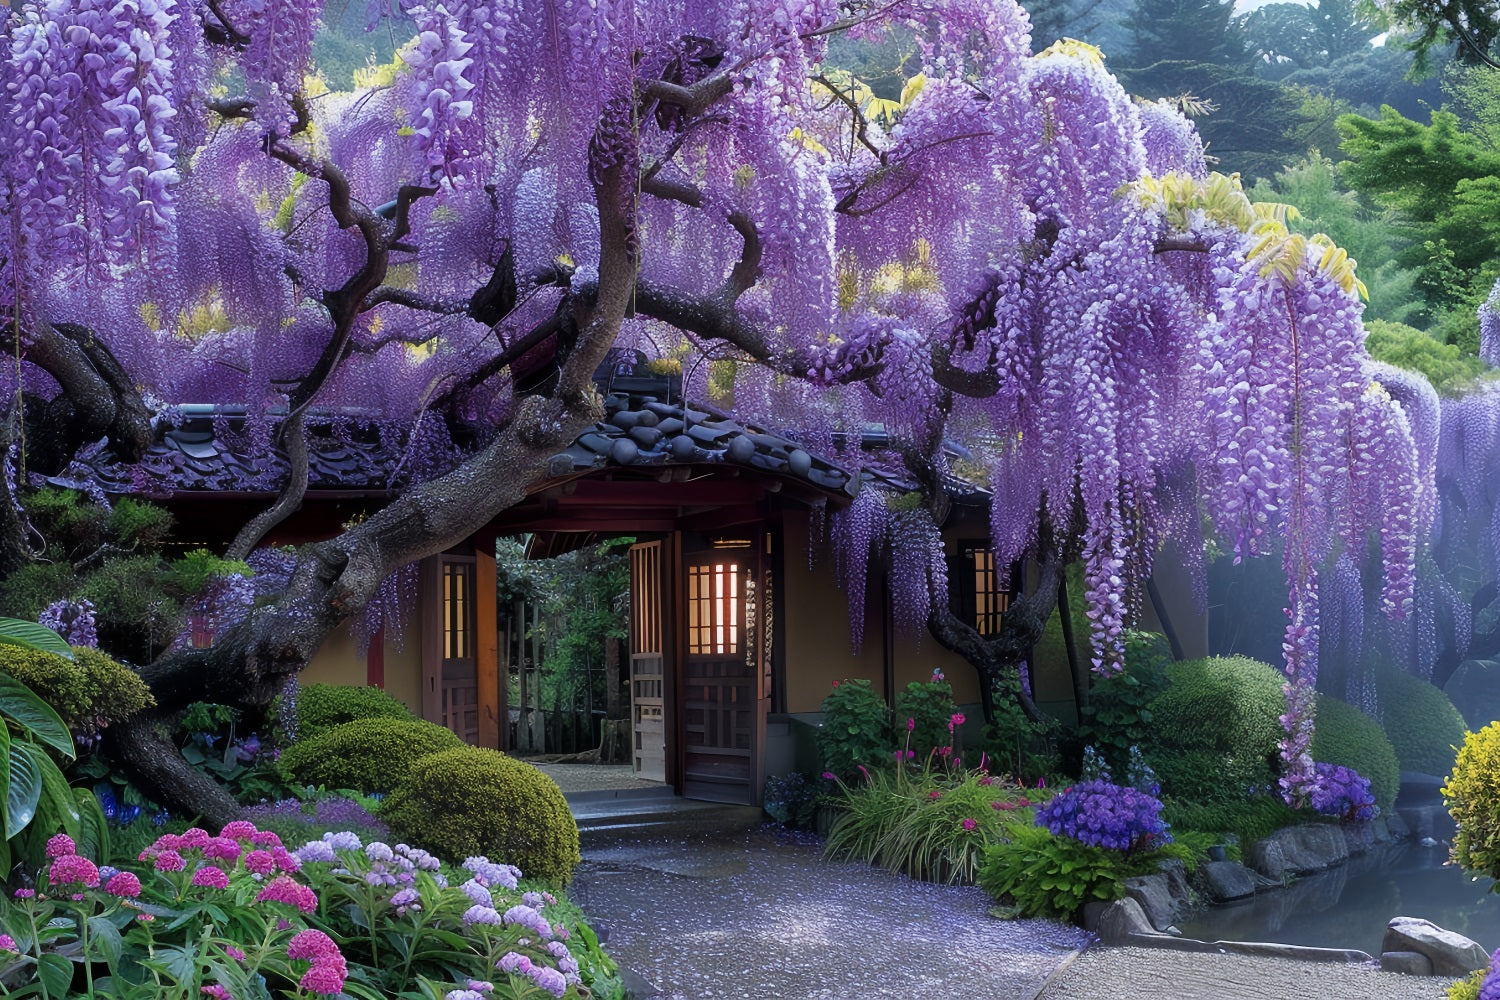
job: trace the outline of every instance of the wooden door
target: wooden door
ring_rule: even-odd
[[[757,539],[744,547],[688,554],[684,559],[684,635],[680,680],[683,794],[690,798],[749,804],[760,801],[761,760],[767,693],[760,646],[749,613],[760,564]]]
[[[660,540],[633,545],[630,549],[631,600],[630,686],[632,705],[632,761],[635,775],[643,780],[666,781],[666,706],[665,701],[666,655],[665,640],[668,634],[665,610],[667,606],[663,563],[666,547]]]
[[[444,556],[441,567],[442,651],[440,697],[441,724],[450,729],[472,746],[479,743],[479,705],[476,664],[477,639],[476,630],[475,563],[471,557]]]

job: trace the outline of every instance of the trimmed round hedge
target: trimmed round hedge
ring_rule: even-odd
[[[1149,704],[1152,741],[1146,755],[1167,794],[1202,802],[1242,799],[1250,789],[1273,784],[1278,766],[1278,746],[1281,735],[1280,716],[1285,712],[1284,676],[1272,666],[1244,656],[1200,658],[1167,666],[1168,687]]]
[[[462,740],[448,729],[420,719],[368,718],[355,720],[325,729],[295,743],[281,754],[277,765],[287,779],[300,784],[374,792],[389,792],[398,786],[422,757],[463,745]]]
[[[93,647],[73,646],[74,659],[70,660],[53,653],[4,644],[0,649],[0,669],[25,685],[56,711],[69,726],[75,729],[92,729],[125,719],[156,703],[151,693],[136,671]]]
[[[1402,770],[1445,776],[1451,771],[1467,729],[1464,718],[1443,690],[1420,678],[1403,672],[1383,672],[1377,679],[1381,726],[1394,749]]]
[[[1337,699],[1321,695],[1317,699],[1313,738],[1309,749],[1314,760],[1352,768],[1371,782],[1371,790],[1381,811],[1389,814],[1400,786],[1400,768],[1395,751],[1378,723],[1359,709]]]
[[[577,825],[557,784],[537,768],[487,748],[464,746],[423,757],[411,770],[406,780],[383,801],[378,815],[391,829],[393,836],[447,858],[458,859],[478,855],[519,867],[526,877],[566,883],[580,859]]]
[[[1500,880],[1500,722],[1495,722],[1467,735],[1458,753],[1452,773],[1442,790],[1449,811],[1458,826],[1452,850],[1453,859],[1470,872]]]
[[[356,720],[374,718],[416,719],[415,714],[401,701],[378,687],[326,684],[308,684],[298,691],[296,703],[299,735],[313,736],[322,730]]]

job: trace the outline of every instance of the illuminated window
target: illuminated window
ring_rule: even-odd
[[[959,613],[985,637],[999,634],[1002,617],[1009,604],[1010,588],[1010,570],[1006,567],[1004,580],[997,572],[993,550],[986,545],[978,544],[960,545],[959,589],[962,606]]]
[[[473,609],[472,604],[472,563],[444,562],[442,580],[445,659],[466,659],[472,656],[473,643],[472,624]]]
[[[738,564],[733,562],[717,562],[688,567],[687,585],[688,623],[688,650],[690,654],[736,656],[740,643],[740,574]]]

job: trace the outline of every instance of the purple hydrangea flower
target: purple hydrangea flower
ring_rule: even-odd
[[[502,918],[498,911],[490,906],[477,904],[467,909],[463,915],[462,921],[466,926],[474,924],[498,925],[502,924]]]
[[[327,841],[311,841],[295,851],[294,855],[304,863],[319,862],[332,862],[336,860],[336,855],[332,846]]]
[[[493,906],[494,901],[490,890],[475,879],[471,879],[463,884],[460,888],[468,896],[472,903],[483,906]]]

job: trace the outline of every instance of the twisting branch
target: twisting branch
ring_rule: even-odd
[[[205,0],[205,4],[218,22],[217,27],[204,21],[205,37],[212,42],[237,47],[245,46],[251,41],[250,36],[236,29],[224,13],[219,0]]]
[[[868,121],[856,102],[824,74],[819,74],[811,79],[826,88],[835,98],[846,106],[853,116],[854,125],[853,130],[855,139],[877,158],[882,165],[886,163],[886,152],[877,148],[868,138]]]

